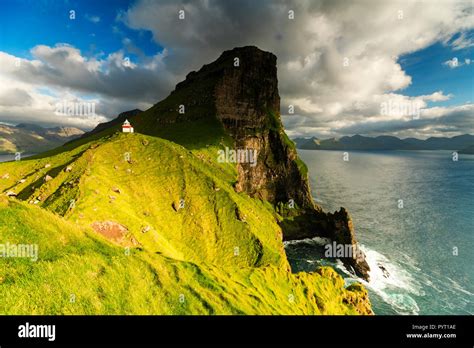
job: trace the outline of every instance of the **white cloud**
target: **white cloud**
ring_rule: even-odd
[[[282,114],[286,114],[290,104],[295,105],[299,126],[317,124],[318,132],[335,133],[345,124],[362,122],[368,120],[373,123],[385,121],[389,116],[380,114],[380,105],[383,99],[415,100],[426,108],[426,103],[444,101],[451,97],[435,90],[431,95],[409,98],[399,94],[412,83],[411,77],[407,75],[398,62],[399,56],[423,49],[436,42],[448,43],[454,36],[456,39],[449,44],[457,48],[466,45],[468,37],[463,33],[474,28],[471,5],[467,2],[451,1],[429,2],[425,1],[401,2],[355,1],[351,2],[329,1],[204,1],[184,2],[140,0],[122,16],[122,20],[132,28],[150,30],[156,42],[168,48],[170,53],[162,60],[171,71],[194,70],[218,56],[221,51],[237,46],[254,45],[277,54],[278,60],[280,93],[282,97]],[[177,14],[181,8],[187,13],[185,19],[180,21]],[[288,12],[291,8],[295,13],[295,20],[288,19]],[[286,127],[290,128],[294,125],[287,120],[294,116],[284,118]],[[178,30],[168,30],[171,26]]]
[[[99,16],[97,16],[86,14],[85,17],[87,20],[93,23],[99,23],[101,19]]]
[[[472,59],[466,58],[465,57],[464,62],[458,61],[460,60],[456,57],[453,58],[448,60],[442,63],[452,69],[454,69],[460,67],[464,65],[470,65],[472,61],[470,60]]]
[[[436,102],[445,101],[449,100],[452,96],[451,94],[447,95],[444,94],[443,91],[438,91],[431,94],[432,95],[427,95],[419,96],[420,99],[427,101]]]
[[[23,60],[20,68],[13,67],[14,56],[0,52],[0,79],[22,83],[31,100],[25,96],[18,102],[39,103],[41,93],[37,92],[38,87],[45,86],[55,91],[65,90],[78,97],[85,95],[99,100],[101,115],[110,117],[126,109],[126,105],[146,107],[165,97],[186,74],[217,58],[222,51],[238,46],[255,45],[278,56],[279,87],[282,98],[282,115],[287,114],[289,104],[295,105],[296,115],[284,117],[285,124],[293,134],[340,134],[358,128],[372,131],[397,124],[413,125],[413,132],[420,132],[406,115],[381,114],[381,104],[390,102],[405,105],[419,104],[427,121],[436,118],[426,103],[445,101],[451,98],[434,86],[431,94],[415,97],[403,96],[403,90],[412,84],[412,79],[401,67],[397,57],[425,48],[436,42],[442,42],[458,49],[469,46],[469,37],[464,33],[474,28],[471,5],[467,2],[447,1],[430,2],[424,1],[401,2],[361,1],[302,1],[198,0],[190,2],[139,0],[126,11],[120,13],[117,19],[132,28],[150,30],[155,41],[165,48],[162,53],[125,64],[127,52],[138,51],[130,39],[124,38],[124,50],[113,52],[101,59],[86,57],[76,48],[61,43],[53,47],[41,45],[32,48],[33,60]],[[186,14],[184,21],[178,18],[179,9],[184,9]],[[288,10],[295,10],[295,20],[288,19]],[[15,103],[10,91],[4,99]],[[47,104],[50,96],[42,96],[42,105]],[[440,109],[447,115],[452,109]],[[445,65],[453,65],[450,59]],[[462,64],[471,64],[466,59]]]
[[[466,37],[466,33],[462,33],[459,37],[452,41],[452,46],[454,50],[459,50],[468,48],[474,46],[474,41],[472,38]],[[472,26],[472,21],[474,21],[474,20],[471,14],[470,22],[471,20],[471,24]]]
[[[0,52],[0,113],[2,121],[11,123],[32,122],[47,125],[69,125],[85,128],[91,128],[123,111],[137,108],[146,109],[171,89],[173,77],[165,71],[163,66],[160,62],[161,56],[152,57],[139,66],[126,60],[123,51],[115,52],[103,59],[85,58],[79,50],[69,45],[59,44],[54,47],[42,45],[35,46],[31,51],[33,59],[20,59],[4,52]],[[55,113],[55,107],[58,102],[94,103],[95,115],[59,115]]]
[[[457,59],[459,58],[455,57],[451,59],[444,62],[443,61],[443,65],[445,65],[452,69],[454,69],[459,67],[463,64]]]

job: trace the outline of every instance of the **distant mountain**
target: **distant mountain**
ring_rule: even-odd
[[[314,149],[315,146],[319,146],[319,139],[315,137],[310,137],[312,138],[297,138],[292,140],[296,143],[296,147],[302,149]]]
[[[24,152],[37,153],[49,150],[61,145],[82,135],[84,132],[78,128],[70,127],[61,127],[45,128],[31,124],[20,124],[16,126],[12,126],[0,124],[0,154],[19,152]]]
[[[465,134],[465,135],[456,136],[451,138],[443,137],[433,137],[423,140],[412,138],[400,139],[393,136],[389,136],[367,137],[359,135],[349,136],[345,136],[338,139],[334,138],[320,140],[314,137],[308,138],[299,138],[293,139],[299,149],[326,150],[454,150],[459,151],[474,146],[474,135]]]

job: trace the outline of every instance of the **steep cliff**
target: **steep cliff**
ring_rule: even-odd
[[[285,240],[308,238],[323,236],[339,242],[349,243],[356,247],[356,240],[352,223],[347,212],[343,209],[334,214],[327,214],[314,203],[308,182],[306,166],[298,157],[294,143],[286,135],[280,117],[280,98],[278,90],[277,67],[277,57],[271,53],[263,51],[253,46],[246,46],[223,52],[217,60],[204,66],[198,71],[189,72],[184,81],[180,82],[169,96],[144,112],[132,111],[127,113],[127,118],[131,121],[137,132],[167,139],[182,145],[192,150],[210,148],[214,145],[220,147],[229,147],[236,151],[256,150],[257,159],[254,163],[242,161],[236,163],[237,177],[234,187],[237,192],[244,192],[253,197],[267,201],[273,204],[281,217],[280,222]],[[342,259],[346,265],[352,267],[359,276],[368,279],[369,265],[361,258],[348,257]],[[98,137],[119,130],[124,117],[120,117],[105,125],[100,125],[89,136]],[[218,154],[214,153],[211,159],[215,161]]]
[[[38,313],[45,314],[324,314],[372,314],[367,292],[361,285],[346,287],[343,279],[331,268],[321,267],[312,272],[292,274],[282,240],[320,235],[330,236],[340,243],[355,243],[352,225],[345,210],[335,214],[325,214],[312,201],[304,165],[298,158],[293,145],[286,136],[280,121],[275,56],[251,46],[226,52],[216,61],[189,75],[168,97],[144,112],[132,111],[79,139],[53,151],[24,160],[0,164],[0,240],[33,241],[42,247],[38,261],[31,265],[27,259],[0,269],[0,279],[9,279],[0,289],[0,312],[20,314]],[[237,161],[233,158],[219,159],[219,153],[250,149],[257,152],[256,161]],[[117,132],[125,115],[136,129],[134,134]],[[74,305],[67,300],[72,292],[78,297]]]
[[[324,236],[343,244],[350,244],[357,250],[354,228],[349,215],[344,208],[333,214],[326,214],[313,201],[308,182],[306,166],[298,157],[294,144],[286,135],[279,115],[280,107],[280,99],[278,88],[276,56],[252,46],[225,51],[214,63],[203,66],[199,71],[188,74],[186,80],[178,84],[175,90],[168,98],[180,104],[171,108],[167,100],[157,104],[153,109],[159,125],[194,120],[204,118],[216,118],[222,125],[226,134],[232,138],[234,150],[256,149],[258,155],[256,163],[237,163],[238,178],[235,187],[238,192],[245,192],[251,196],[267,200],[276,206],[283,218],[281,224],[285,240]],[[369,280],[369,267],[362,253],[359,257],[351,256],[342,259],[345,264],[354,270],[357,275]],[[179,114],[179,105],[184,105],[185,113]]]

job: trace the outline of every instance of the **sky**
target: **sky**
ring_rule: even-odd
[[[472,1],[439,0],[423,1],[330,0],[326,1],[308,0],[287,1],[273,0],[67,0],[2,0],[0,8],[0,122],[9,124],[32,123],[44,126],[74,126],[85,130],[114,117],[120,112],[137,108],[144,110],[166,97],[187,74],[216,59],[224,51],[238,46],[253,45],[277,55],[282,120],[290,136],[314,136],[325,138],[357,134],[372,136],[387,134],[403,137],[453,136],[467,133],[474,134],[474,23]],[[84,106],[68,113],[67,106]]]

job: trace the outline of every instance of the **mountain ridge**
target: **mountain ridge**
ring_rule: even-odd
[[[293,140],[298,148],[310,150],[450,150],[461,151],[473,145],[474,145],[474,135],[466,134],[450,137],[431,137],[425,140],[413,138],[407,138],[401,139],[397,137],[384,135],[373,137],[362,136],[357,134],[353,136],[345,136],[337,139],[333,138],[321,140],[315,137],[305,138],[294,138]]]
[[[53,149],[81,136],[84,132],[78,128],[72,127],[62,127],[62,126],[46,128],[36,125],[23,123],[15,126],[0,124],[0,154],[9,154],[19,152],[37,153]]]

